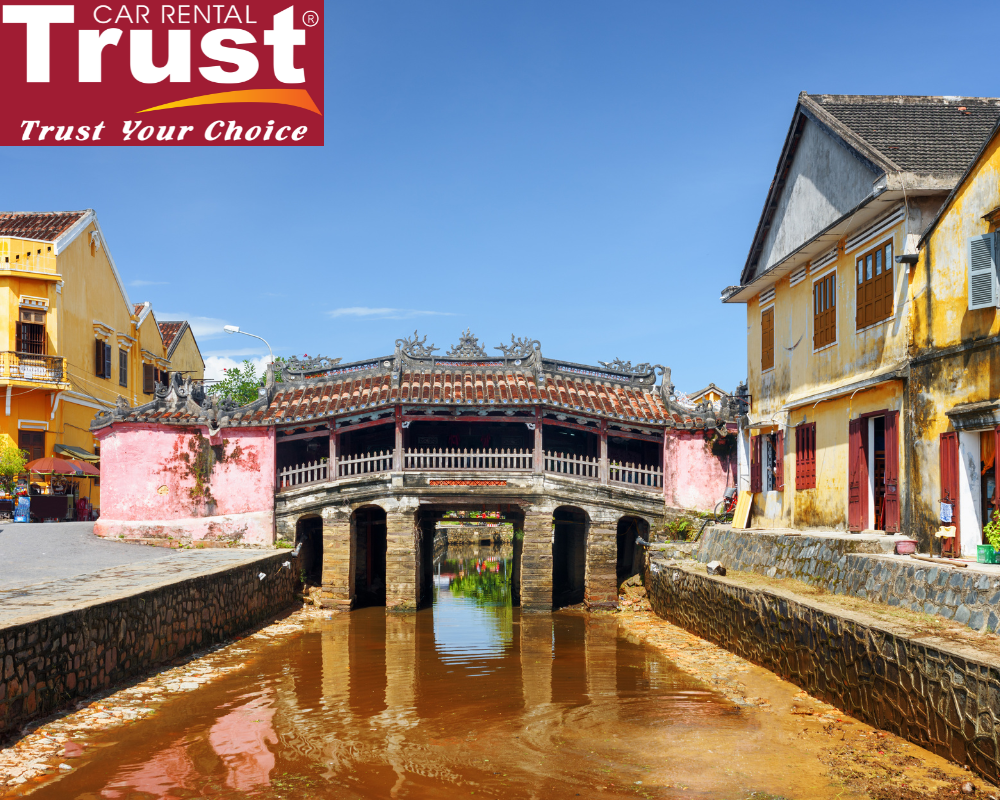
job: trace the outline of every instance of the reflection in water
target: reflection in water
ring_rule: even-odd
[[[795,796],[832,797],[837,793],[815,776],[816,770],[787,770],[795,747],[644,647],[624,640],[611,617],[573,613],[521,613],[511,602],[512,559],[510,549],[474,548],[436,558],[434,607],[417,613],[393,615],[375,607],[316,621],[302,634],[249,653],[245,668],[168,704],[153,718],[112,734],[91,760],[35,794],[42,798],[317,798],[493,798],[634,797],[637,791],[656,798],[737,798],[758,791]]]

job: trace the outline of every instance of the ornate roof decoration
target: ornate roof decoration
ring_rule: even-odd
[[[446,355],[437,355],[438,348],[417,334],[397,340],[394,354],[343,364],[340,358],[293,358],[282,364],[279,381],[270,367],[260,399],[240,408],[231,400],[207,393],[202,385],[174,374],[169,386],[157,386],[154,402],[132,409],[123,398],[114,409],[100,413],[91,425],[95,430],[120,421],[206,426],[213,432],[224,426],[268,426],[340,420],[358,415],[383,415],[399,405],[440,413],[464,411],[499,416],[529,412],[541,407],[577,418],[604,419],[617,425],[634,423],[677,429],[716,428],[735,418],[725,398],[720,407],[683,405],[675,399],[670,370],[662,365],[616,360],[595,366],[543,358],[540,341],[511,335],[511,344],[494,347],[501,355],[490,356],[468,329]]]
[[[484,348],[479,344],[478,337],[471,334],[471,330],[468,328],[460,335],[459,345],[453,345],[447,354],[448,357],[466,359],[489,358]]]

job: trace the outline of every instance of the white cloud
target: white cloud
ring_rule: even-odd
[[[224,370],[242,366],[243,359],[237,360],[229,357],[221,356],[207,356],[205,359],[205,378],[209,380],[221,380],[224,376]],[[260,356],[262,357],[246,359],[252,362],[259,373],[263,373],[269,360],[269,356]]]
[[[262,344],[256,347],[217,349],[219,350],[203,351],[203,357],[237,357],[241,358],[251,356],[260,357],[267,352],[267,347]]]
[[[156,286],[169,285],[169,283],[165,281],[156,281],[138,280],[134,280],[129,283],[130,286],[135,287],[152,286]]]
[[[369,319],[388,319],[397,320],[425,316],[453,316],[454,314],[450,312],[429,311],[408,309],[390,308],[355,307],[346,307],[332,310],[326,313],[332,318],[345,317],[355,317]]]
[[[224,335],[223,326],[229,323],[222,319],[190,315],[185,313],[164,312],[154,310],[158,321],[176,321],[185,320],[189,323],[196,338],[200,340]]]

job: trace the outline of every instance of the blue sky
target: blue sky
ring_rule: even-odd
[[[325,148],[9,148],[0,150],[0,209],[16,210],[96,209],[133,301],[151,300],[160,318],[190,318],[212,367],[264,353],[255,340],[221,333],[223,323],[235,324],[266,337],[279,355],[320,354],[352,360],[392,352],[394,340],[417,329],[445,351],[467,326],[489,347],[516,335],[540,339],[545,355],[593,364],[616,357],[669,365],[678,390],[691,391],[712,382],[731,389],[745,374],[745,309],[719,304],[720,289],[738,281],[799,90],[820,93],[997,95],[995,53],[976,34],[997,25],[996,6],[920,4],[809,4],[618,2],[328,0],[325,4],[326,65]]]

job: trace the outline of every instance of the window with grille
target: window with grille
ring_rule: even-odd
[[[16,328],[16,352],[24,354],[41,355],[46,354],[45,312],[28,309],[21,309]]]
[[[119,385],[123,387],[128,387],[128,353],[123,350],[119,350]]]
[[[761,313],[761,329],[762,333],[761,356],[761,362],[762,370],[765,371],[774,367],[774,308],[772,307]]]
[[[893,246],[890,240],[856,258],[857,299],[856,328],[860,330],[874,324],[891,318],[893,314],[894,294]]]
[[[796,461],[795,465],[796,481],[796,490],[812,489],[816,487],[816,423],[808,423],[796,426],[795,433]]]
[[[837,338],[836,329],[836,273],[832,273],[813,283],[814,324],[814,349],[819,349],[835,342]]]

